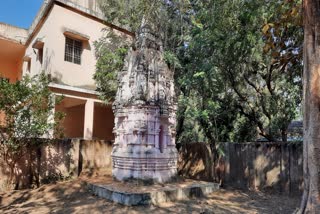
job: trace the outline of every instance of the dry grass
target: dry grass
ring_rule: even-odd
[[[0,213],[6,214],[19,213],[32,213],[36,214],[49,213],[113,213],[175,213],[179,214],[186,213],[212,213],[216,214],[223,213],[277,213],[281,214],[292,213],[298,207],[300,198],[296,197],[290,198],[286,196],[276,195],[270,195],[254,192],[244,192],[237,190],[231,190],[223,189],[210,195],[205,198],[190,199],[190,200],[164,204],[160,206],[150,206],[128,207],[113,203],[95,196],[88,192],[84,181],[89,179],[85,178],[80,178],[76,180],[54,184],[45,185],[38,189],[31,190],[13,191],[4,193],[0,193]]]

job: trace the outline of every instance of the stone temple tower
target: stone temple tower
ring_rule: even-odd
[[[115,140],[112,153],[113,167],[113,176],[118,180],[126,181],[130,179],[147,180],[157,182],[167,182],[177,175],[177,151],[175,145],[176,105],[174,89],[174,81],[173,72],[168,67],[163,58],[163,52],[161,36],[157,35],[150,24],[143,22],[137,34],[134,46],[129,52],[125,60],[125,64],[123,69],[118,75],[119,86],[113,108],[115,119],[115,126],[114,128]]]

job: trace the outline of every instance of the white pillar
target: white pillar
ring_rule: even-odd
[[[93,135],[93,131],[94,115],[94,101],[92,100],[87,100],[85,106],[84,124],[84,129],[83,138],[88,140],[92,139]]]
[[[53,107],[50,112],[48,116],[47,123],[53,125],[55,122],[55,108],[56,104],[55,102],[56,96],[55,94],[51,94],[51,96],[49,98],[52,103]],[[45,134],[45,136],[43,137],[51,139],[54,138],[54,127],[53,127],[49,129],[47,134]]]

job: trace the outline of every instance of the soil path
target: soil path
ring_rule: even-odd
[[[83,214],[90,213],[112,213],[116,214],[125,213],[174,213],[178,214],[191,213],[215,214],[226,213],[243,213],[248,214],[255,213],[290,214],[294,212],[299,205],[300,197],[291,197],[276,195],[270,195],[262,193],[248,191],[244,192],[237,190],[231,190],[223,189],[210,195],[205,198],[200,198],[172,203],[167,203],[160,206],[150,206],[128,207],[107,201],[92,195],[86,188],[85,179],[80,179],[55,184],[45,185],[40,188],[32,190],[12,191],[4,193],[0,193],[0,213],[6,214],[21,213],[41,214],[48,213],[64,213],[68,214],[75,213]]]

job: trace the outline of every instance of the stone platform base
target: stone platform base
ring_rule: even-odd
[[[211,193],[219,189],[219,184],[201,181],[189,180],[179,182],[175,183],[147,185],[135,185],[131,183],[117,182],[117,181],[102,183],[88,183],[88,187],[91,192],[96,195],[103,198],[125,205],[129,206],[142,205],[158,205],[165,202],[181,200],[187,199],[190,197],[201,197]]]

